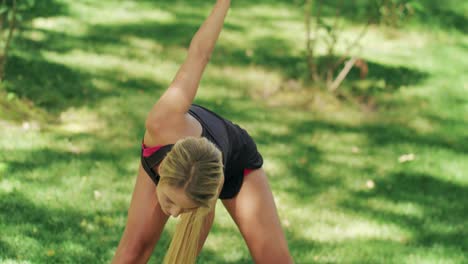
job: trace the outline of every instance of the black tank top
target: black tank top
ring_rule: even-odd
[[[202,137],[206,138],[217,146],[222,153],[225,181],[220,196],[221,199],[228,199],[234,197],[240,189],[243,179],[243,170],[247,168],[252,169],[260,168],[264,161],[258,152],[255,144],[246,131],[232,122],[201,106],[193,104],[189,110],[189,114],[199,121],[202,127]],[[159,175],[152,168],[159,164],[165,156],[172,148],[173,145],[168,145],[163,147],[148,157],[143,157],[143,150],[142,153],[142,164],[144,169],[156,184],[159,182]]]

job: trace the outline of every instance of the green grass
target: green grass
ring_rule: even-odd
[[[399,30],[373,26],[365,38],[362,55],[369,63],[369,83],[385,83],[377,90],[359,92],[352,82],[345,82],[342,88],[345,93],[368,97],[374,105],[339,100],[311,85],[303,85],[301,79],[304,75],[302,11],[288,1],[234,1],[218,46],[203,79],[196,102],[207,106],[246,128],[255,138],[262,153],[292,254],[297,263],[466,263],[468,247],[467,219],[468,181],[467,94],[468,38],[463,34],[467,19],[453,1],[443,10],[430,3],[434,15],[430,20],[426,16]],[[7,81],[0,93],[0,263],[107,263],[112,257],[123,230],[139,159],[139,144],[147,111],[168,85],[182,61],[189,41],[211,6],[207,1],[49,1],[43,1],[15,40],[7,69]],[[248,250],[234,224],[223,207],[219,206],[216,220],[198,263],[252,263]],[[161,259],[168,245],[175,223],[171,221],[152,257],[152,263]],[[345,33],[351,36],[360,27],[349,12],[342,15],[349,25]],[[414,160],[400,164],[399,156],[414,153]],[[288,89],[288,82],[297,79],[300,89]]]

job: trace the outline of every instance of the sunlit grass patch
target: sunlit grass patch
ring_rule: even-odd
[[[49,53],[44,53],[45,57],[50,60],[68,64],[68,65],[81,68],[84,70],[102,72],[114,70],[123,72],[127,74],[135,75],[138,77],[147,77],[157,73],[163,69],[159,68],[155,73],[151,68],[140,62],[120,57],[116,55],[91,53],[78,50],[76,50],[67,54]]]
[[[404,259],[402,263],[445,263],[449,264],[462,263],[466,262],[467,258],[465,254],[461,251],[455,248],[447,248],[437,244],[430,247],[424,247],[416,248],[412,251],[404,255]]]
[[[369,77],[388,86],[376,95],[376,109],[362,111],[360,106],[331,94],[317,85],[303,82],[305,68],[303,11],[291,3],[266,1],[233,3],[217,47],[203,79],[196,101],[244,127],[251,134],[264,158],[264,164],[292,253],[297,263],[466,263],[465,202],[467,190],[466,130],[467,88],[465,76],[467,37],[458,32],[412,27],[395,30],[376,26],[371,27],[357,53],[369,63]],[[145,118],[148,111],[170,82],[185,57],[190,38],[209,11],[211,4],[198,1],[110,1],[61,1],[69,6],[68,13],[34,19],[19,36],[9,65],[15,69],[9,72],[5,90],[0,91],[0,117],[11,121],[0,121],[0,263],[107,263],[112,257],[123,229],[137,171]],[[200,258],[200,263],[250,263],[251,259],[247,247],[230,216],[219,202],[216,221]],[[170,221],[150,262],[158,262],[164,255],[177,221]],[[343,34],[348,41],[358,34],[361,26],[345,22]],[[317,50],[319,55],[325,52],[321,43]]]
[[[105,121],[100,119],[96,114],[86,109],[75,109],[71,108],[66,111],[62,112],[60,118],[60,128],[66,133],[90,133],[95,132],[99,130],[107,128],[108,126]],[[78,149],[73,150],[73,146],[71,145],[72,151],[80,152],[82,150]]]
[[[23,260],[19,260],[7,259],[0,258],[0,261],[2,261],[2,263],[9,264],[29,264],[33,262]]]
[[[118,23],[123,25],[134,22],[147,21],[159,21],[164,22],[173,21],[175,18],[173,13],[157,8],[148,6],[143,3],[130,2],[112,1],[95,2],[87,1],[80,1],[82,2],[77,2],[72,5],[71,12],[75,17],[90,24],[113,24]]]
[[[43,40],[47,38],[45,33],[40,30],[46,30],[58,32],[65,32],[72,35],[77,36],[83,36],[86,32],[87,28],[87,24],[82,21],[78,21],[70,17],[60,16],[61,17],[47,18],[37,18],[32,21],[31,25],[34,30],[26,32],[29,33],[25,36],[30,36],[34,40],[38,41]]]
[[[9,193],[15,190],[16,189],[21,189],[21,183],[19,180],[7,179],[1,179],[0,182],[0,190],[5,193]],[[2,175],[4,172],[5,171],[2,171]]]

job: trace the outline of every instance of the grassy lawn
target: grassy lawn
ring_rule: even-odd
[[[297,263],[467,263],[468,241],[468,82],[466,72],[468,68],[467,5],[464,1],[446,1],[443,10],[434,4],[434,14],[399,29],[372,26],[364,39],[362,53],[369,66],[368,81],[385,84],[371,94],[372,104],[339,100],[311,85],[300,84],[297,89],[279,88],[304,75],[304,30],[301,9],[288,1],[240,1],[234,1],[219,43],[205,74],[196,101],[246,128],[256,140],[265,160],[264,167],[268,174],[292,254]],[[122,233],[139,161],[140,144],[147,112],[169,83],[183,60],[190,39],[207,14],[213,1],[100,1],[40,0],[38,16],[30,19],[14,42],[7,70],[7,82],[0,92],[0,263],[109,263]],[[198,263],[252,263],[249,252],[235,225],[222,206],[218,204],[216,220]],[[171,220],[152,256],[151,263],[159,263],[168,245],[176,220]],[[345,34],[354,35],[359,29],[351,12],[343,15],[348,24]],[[357,87],[345,83],[341,89],[350,92]],[[399,159],[404,155],[411,158],[405,162]]]

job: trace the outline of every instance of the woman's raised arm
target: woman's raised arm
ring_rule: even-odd
[[[194,99],[203,73],[212,53],[223,26],[225,17],[230,7],[230,0],[217,0],[215,5],[210,14],[198,30],[192,39],[189,47],[188,54],[185,61],[177,73],[171,84],[155,105],[151,111],[148,119],[152,119],[168,113],[178,113],[185,114],[188,110]]]

